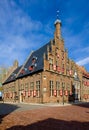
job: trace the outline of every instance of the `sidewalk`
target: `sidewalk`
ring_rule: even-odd
[[[53,106],[51,107],[59,106],[57,107],[62,106],[68,106],[72,105],[81,104],[89,103],[89,102],[76,102],[64,103],[65,104],[61,103],[24,103],[26,102],[19,103],[15,102],[17,103],[13,102],[5,102],[3,103],[5,104],[11,104],[15,105],[22,104],[32,105],[45,106]],[[2,103],[4,102],[1,102],[0,103]]]
[[[57,103],[58,102],[54,103],[53,102],[47,103],[28,103],[24,102],[18,103],[21,104],[27,104],[34,105],[38,105],[51,106],[67,106],[77,104],[89,103],[89,102],[80,101],[77,101],[73,102],[67,102],[69,103],[63,102],[65,103],[61,102]]]

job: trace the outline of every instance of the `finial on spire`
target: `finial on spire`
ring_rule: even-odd
[[[54,24],[55,26],[58,22],[59,23],[61,24],[61,20],[59,18],[59,10],[57,10],[57,18]]]
[[[54,21],[55,29],[55,38],[60,39],[61,39],[61,20],[59,18],[59,10],[56,11],[57,15],[57,18],[55,22]]]
[[[57,19],[59,19],[59,10],[57,10]]]

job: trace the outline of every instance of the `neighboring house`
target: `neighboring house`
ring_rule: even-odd
[[[13,66],[11,66],[8,68],[7,68],[3,66],[0,67],[0,90],[2,97],[3,95],[3,91],[2,82],[3,84],[6,80],[11,74],[18,66],[18,61],[16,59],[13,64]]]
[[[41,103],[56,102],[61,103],[68,102],[85,101],[89,101],[89,73],[82,67],[77,65],[74,61],[70,60],[68,56],[68,52],[64,45],[64,41],[61,34],[61,22],[58,18],[55,22],[55,34],[53,40],[49,41],[48,43],[37,50],[31,53],[24,64],[21,66],[16,68],[11,75],[7,78],[3,84],[4,94],[4,101],[15,102],[20,102],[37,103]],[[87,85],[84,85],[86,81]]]

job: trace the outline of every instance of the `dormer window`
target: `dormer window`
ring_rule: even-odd
[[[24,68],[25,71],[27,71],[27,68]]]
[[[23,74],[25,73],[25,70],[23,68],[20,73]]]
[[[34,68],[34,66],[29,66],[29,71],[32,71]]]
[[[35,63],[36,60],[34,59],[32,59],[32,63]]]
[[[12,76],[16,76],[16,74],[14,73],[12,73]]]
[[[37,57],[35,56],[33,56],[32,61],[32,65],[34,66],[37,59]]]
[[[32,61],[36,61],[37,59],[37,57],[35,56],[33,56]]]

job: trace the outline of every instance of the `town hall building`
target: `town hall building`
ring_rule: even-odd
[[[61,22],[58,18],[54,23],[55,27],[55,31],[54,38],[46,44],[37,50],[31,53],[28,57],[24,64],[22,66],[18,66],[3,83],[3,87],[4,101],[7,102],[16,102],[35,103],[61,103],[70,102],[85,101],[89,101],[89,74],[84,67],[77,65],[73,60],[69,59],[68,54],[68,50],[65,48],[64,41],[61,34]]]

